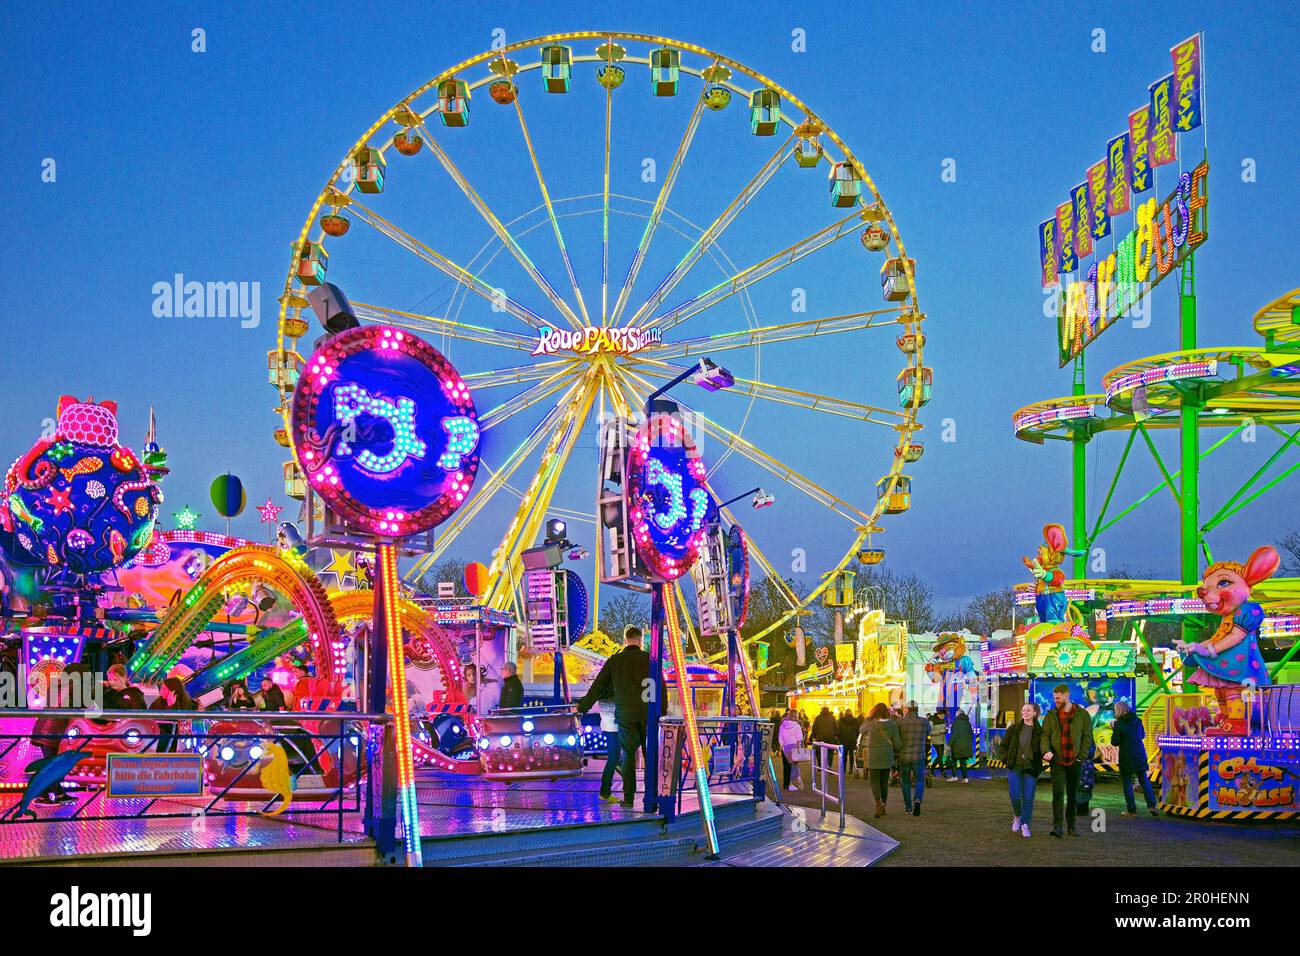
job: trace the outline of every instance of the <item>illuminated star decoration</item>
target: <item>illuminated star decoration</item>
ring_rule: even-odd
[[[190,531],[194,530],[201,515],[195,512],[187,505],[179,512],[172,513],[175,523],[176,530]]]
[[[332,561],[322,570],[321,574],[334,574],[338,587],[343,587],[345,578],[349,576],[355,576],[357,571],[352,552],[345,550],[337,550],[331,549]]]
[[[283,509],[281,506],[275,506],[269,497],[266,502],[258,508],[261,523],[274,524],[278,523],[278,516]]]
[[[68,490],[60,490],[56,488],[51,488],[46,502],[56,515],[72,510],[73,507]]]

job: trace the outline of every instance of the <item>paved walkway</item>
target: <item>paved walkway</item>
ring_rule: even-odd
[[[921,817],[904,816],[900,790],[890,789],[887,815],[875,820],[874,803],[866,781],[850,778],[846,783],[847,811],[898,840],[899,847],[877,865],[887,866],[1054,866],[1060,864],[1122,866],[1300,866],[1300,824],[1211,823],[1165,816],[1154,818],[1147,814],[1139,796],[1140,817],[1121,817],[1124,806],[1119,782],[1100,777],[1091,807],[1104,812],[1093,819],[1080,821],[1078,838],[1051,839],[1051,790],[1046,776],[1040,781],[1030,840],[1010,833],[1011,816],[1005,779],[992,780],[983,774],[968,784],[944,782],[938,778],[927,788]],[[806,791],[781,794],[788,805],[818,808],[808,819],[819,820],[820,800]]]

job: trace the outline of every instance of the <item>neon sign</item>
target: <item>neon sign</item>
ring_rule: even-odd
[[[1279,754],[1263,754],[1246,756],[1212,751],[1209,755],[1209,807],[1215,810],[1264,809],[1287,811],[1300,809],[1297,786],[1298,778],[1295,757]]]
[[[478,461],[479,426],[469,389],[451,364],[436,349],[414,335],[388,326],[368,326],[345,331],[326,340],[307,362],[293,399],[292,428],[295,451],[311,486],[341,518],[359,530],[393,536],[418,533],[440,524],[464,501],[473,483]]]
[[[1136,644],[1125,642],[1093,641],[1084,628],[1077,626],[1067,627],[1057,624],[1039,624],[1027,631],[1024,639],[1031,649],[1027,671],[1034,675],[1048,674],[1061,676],[1106,675],[1133,674],[1136,665],[1137,649]]]
[[[578,329],[563,329],[549,328],[542,331],[537,345],[531,354],[535,356],[556,354],[561,351],[570,351],[580,354],[610,353],[615,354],[633,354],[662,341],[662,331],[657,329],[650,330],[633,327],[587,327]]]
[[[632,443],[629,458],[629,502],[633,538],[638,551],[650,569],[662,579],[673,580],[687,573],[698,557],[711,504],[705,482],[705,468],[700,454],[680,420],[672,415],[657,414],[639,429]]]
[[[1117,395],[1137,388],[1165,382],[1180,381],[1212,377],[1217,374],[1218,366],[1217,360],[1178,363],[1151,368],[1127,374],[1114,380],[1106,389],[1107,402]]]
[[[1060,367],[1064,367],[1088,345],[1139,302],[1208,238],[1206,221],[1208,162],[1203,162],[1194,169],[1181,174],[1177,188],[1160,204],[1153,198],[1135,208],[1136,225],[1108,256],[1091,264],[1083,280],[1070,283],[1059,290],[1057,304]]]

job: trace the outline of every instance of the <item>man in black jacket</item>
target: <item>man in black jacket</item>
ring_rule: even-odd
[[[630,809],[634,805],[636,790],[636,758],[638,749],[644,751],[649,697],[649,655],[641,648],[642,630],[630,625],[624,629],[624,648],[609,658],[578,705],[579,711],[585,714],[597,701],[613,699],[622,755],[621,773],[624,787],[622,806]]]
[[[508,662],[502,666],[503,678],[498,709],[511,709],[521,707],[523,703],[524,687],[518,675],[517,665],[513,662]]]

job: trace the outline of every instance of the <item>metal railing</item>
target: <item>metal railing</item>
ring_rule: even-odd
[[[8,786],[0,792],[0,825],[60,823],[142,819],[277,816],[307,825],[313,817],[330,816],[337,842],[344,842],[346,816],[369,812],[369,794],[363,805],[364,778],[392,727],[391,715],[344,712],[164,711],[43,709],[0,709],[0,768],[8,768]],[[175,757],[193,786],[184,789],[163,786],[132,791],[128,772],[110,773],[110,762],[120,756],[145,758],[134,762],[136,772],[149,758]],[[42,778],[42,768],[25,779],[21,771],[37,758],[80,753]],[[37,802],[45,793],[64,793],[70,798],[58,803]],[[67,726],[38,728],[41,719],[67,721]],[[282,765],[271,746],[278,746],[286,759]],[[221,723],[239,726],[216,730]]]
[[[846,825],[845,796],[845,754],[843,745],[814,741],[811,745],[813,755],[812,792],[822,798],[821,809],[821,817],[825,820],[827,801],[839,807],[840,828]],[[832,793],[829,786],[829,777],[834,777],[838,785],[837,792]],[[836,761],[836,767],[833,771],[830,766],[832,758]],[[820,753],[821,759],[817,759]]]
[[[711,796],[715,789],[725,792],[724,787],[745,788],[757,800],[762,800],[766,792],[765,771],[772,745],[772,722],[764,718],[742,717],[703,717],[696,720],[703,752],[708,760],[707,782]],[[689,748],[685,746],[683,723],[680,718],[661,718],[661,736],[664,762],[660,769],[676,766],[677,771],[670,780],[664,781],[673,800],[674,813],[681,813],[683,793],[697,789]]]

